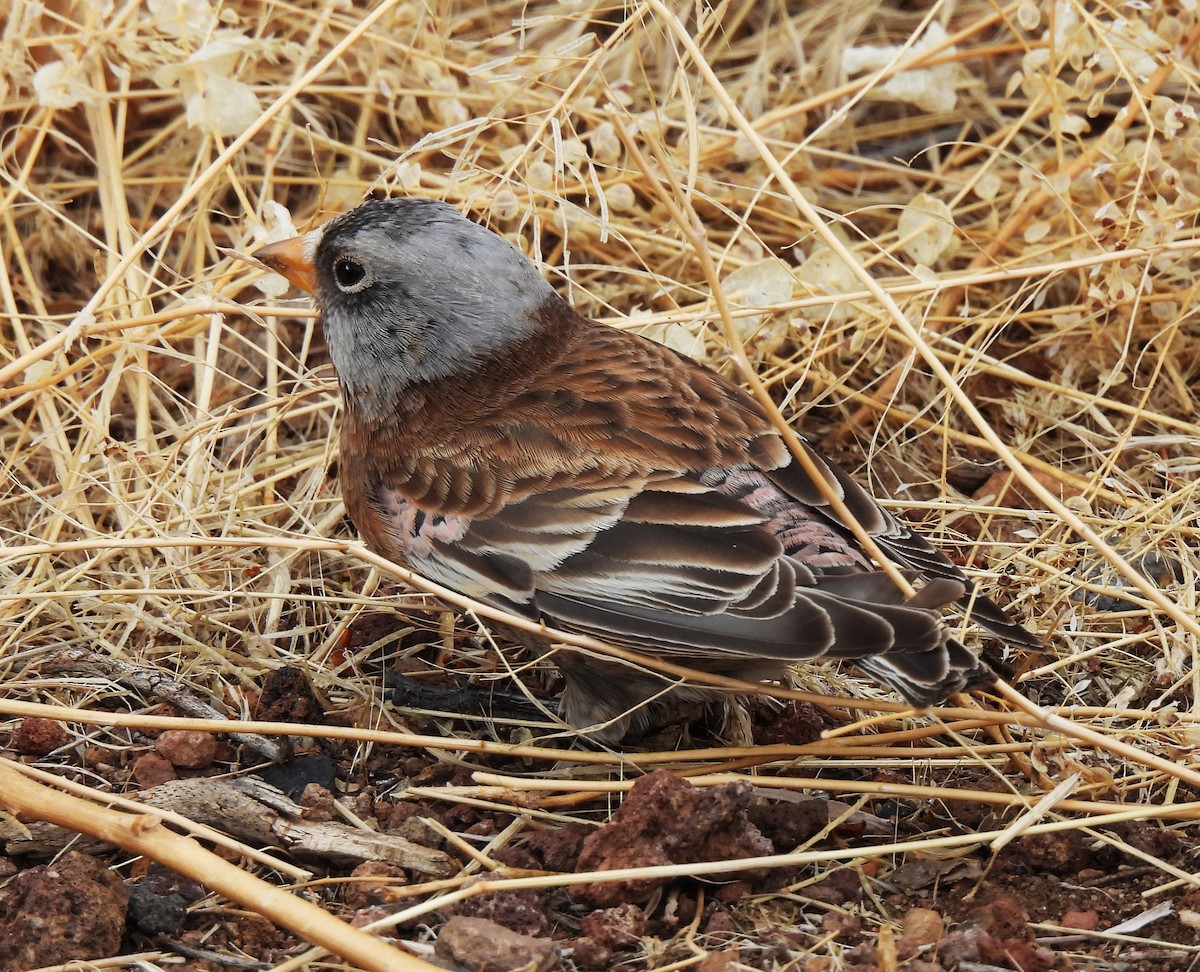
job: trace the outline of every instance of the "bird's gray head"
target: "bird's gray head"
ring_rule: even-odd
[[[370,201],[320,227],[306,243],[311,254],[314,289],[334,363],[347,394],[353,397],[357,406],[372,411],[385,407],[414,382],[435,380],[470,371],[502,348],[531,334],[534,312],[557,296],[532,263],[507,241],[440,202],[415,197]]]

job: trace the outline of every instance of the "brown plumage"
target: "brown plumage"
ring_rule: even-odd
[[[341,440],[342,487],[349,513],[370,547],[456,590],[518,614],[705,670],[750,679],[778,678],[787,663],[825,656],[850,659],[918,705],[994,681],[992,670],[948,635],[938,609],[958,601],[979,623],[1009,643],[1034,646],[1037,641],[990,600],[973,593],[959,568],[884,510],[836,465],[808,447],[827,480],[885,552],[926,586],[908,603],[887,575],[875,569],[753,399],[724,377],[651,341],[592,322],[573,311],[514,247],[439,202],[403,199],[370,202],[298,239],[263,248],[255,256],[315,294],[345,398]],[[648,703],[671,683],[651,673],[576,653],[555,655],[568,683],[561,708],[567,721],[609,740],[648,723]]]

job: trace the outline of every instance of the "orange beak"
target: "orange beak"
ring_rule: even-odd
[[[307,234],[264,246],[253,252],[252,256],[271,270],[283,276],[296,286],[308,293],[314,293],[316,286],[316,272],[313,260],[313,252],[319,239],[313,231]]]

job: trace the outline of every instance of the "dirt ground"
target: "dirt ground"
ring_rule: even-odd
[[[301,739],[286,761],[259,773],[298,800],[306,823],[338,820],[335,798],[369,828],[438,852],[414,867],[371,858],[347,844],[295,857],[316,875],[308,893],[355,926],[405,913],[453,885],[467,892],[397,923],[385,933],[430,960],[465,969],[617,969],[912,970],[1156,970],[1193,968],[1200,950],[1200,888],[1164,886],[1166,874],[1189,872],[1198,846],[1190,830],[1135,820],[1095,829],[1079,827],[1017,836],[997,852],[972,835],[1002,830],[1020,816],[1016,808],[982,802],[987,796],[1036,792],[1017,763],[953,774],[937,799],[869,793],[870,785],[902,791],[906,774],[842,759],[798,771],[817,777],[803,790],[781,788],[801,764],[790,760],[766,760],[752,779],[717,783],[699,760],[680,768],[629,772],[634,785],[620,797],[597,775],[595,792],[509,791],[510,807],[478,785],[483,772],[518,781],[588,777],[566,743],[556,766],[518,758]],[[202,887],[145,858],[128,863],[110,849],[21,840],[11,832],[0,866],[0,969],[49,967],[80,956],[131,955],[165,949],[187,957],[177,968],[216,970],[246,961],[275,964],[304,947],[294,935],[213,898]],[[252,771],[237,746],[206,733],[134,732],[125,747],[71,746],[60,724],[29,718],[0,740],[0,755],[76,773],[137,795],[179,780],[215,780]],[[364,615],[348,631],[342,648],[363,661],[363,676],[402,680],[404,697],[505,712],[523,700],[489,695],[434,669],[444,629],[437,611],[422,619],[383,613]],[[284,669],[263,681],[251,717],[331,726],[362,724],[371,714],[318,697],[301,671]],[[758,697],[735,704],[755,745],[803,750],[836,722],[809,703]],[[475,735],[510,740],[522,732],[486,720],[474,725],[388,702],[398,727],[432,736]],[[730,723],[717,703],[642,745],[717,746]],[[554,885],[554,875],[666,866],[666,876]],[[850,803],[821,788],[821,779],[865,793]],[[728,870],[695,874],[698,863],[749,860]],[[881,854],[876,848],[915,840],[929,849]],[[439,881],[473,866],[483,864],[467,882]],[[529,876],[550,880],[546,886],[511,887]],[[966,839],[939,847],[939,837]],[[1193,799],[1181,786],[1176,801]]]

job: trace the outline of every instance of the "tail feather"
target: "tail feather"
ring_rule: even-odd
[[[911,704],[922,707],[942,702],[954,694],[988,686],[995,682],[997,675],[987,664],[954,639],[948,639],[942,646],[925,652],[901,651],[859,659],[856,664],[870,675],[900,694]]]

